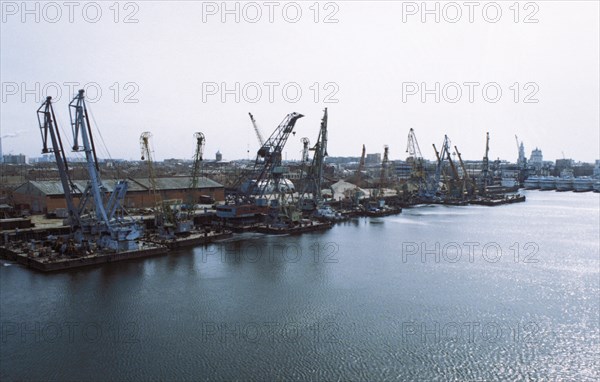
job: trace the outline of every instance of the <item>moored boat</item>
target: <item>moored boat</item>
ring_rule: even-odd
[[[594,181],[592,178],[586,177],[579,177],[581,178],[577,178],[573,179],[573,187],[575,192],[582,192],[593,191]]]
[[[540,179],[539,184],[540,182],[540,189],[543,190],[554,190],[556,187],[556,178],[551,176],[547,176],[549,177],[544,177]]]
[[[535,189],[539,189],[540,187],[540,180],[541,178],[537,176],[531,176],[524,181],[524,186],[525,188],[530,190]]]
[[[559,191],[569,191],[573,190],[573,178],[569,177],[566,177],[562,178],[562,177],[556,179],[556,190]]]
[[[573,182],[574,178],[573,174],[573,170],[569,168],[568,168],[561,170],[560,177],[556,179],[556,187],[557,191],[568,191],[573,190]]]

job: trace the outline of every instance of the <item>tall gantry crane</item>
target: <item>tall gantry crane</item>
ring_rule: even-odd
[[[328,156],[327,149],[328,137],[327,139],[328,131],[327,132],[328,115],[327,108],[325,108],[320,127],[319,133],[316,144],[309,150],[314,151],[312,162],[307,172],[300,197],[299,204],[301,209],[311,211],[321,206],[323,202],[321,189],[323,184],[325,158]]]
[[[205,138],[204,134],[200,132],[193,133],[196,140],[196,145],[195,152],[193,160],[192,173],[190,188],[193,190],[197,189],[198,185],[199,178],[201,177],[202,168],[203,154],[205,143]]]
[[[362,171],[364,170],[365,164],[366,152],[366,148],[364,144],[363,143],[361,155],[358,167],[355,173],[354,181],[355,181],[357,187],[361,187],[362,185]]]
[[[136,240],[141,235],[136,222],[132,220],[126,220],[116,215],[116,211],[122,211],[122,202],[127,190],[127,181],[117,181],[112,193],[108,199],[105,198],[107,191],[101,181],[99,167],[87,109],[84,96],[84,90],[80,90],[69,104],[69,109],[73,138],[73,150],[77,152],[83,151],[85,155],[88,173],[88,180],[86,188],[82,194],[79,205],[79,219],[84,229],[84,236],[96,235],[98,247],[116,250],[131,250],[139,248]],[[94,217],[86,216],[85,221],[82,215],[89,204],[93,204]],[[82,146],[78,145],[81,138]]]
[[[383,190],[386,186],[387,188],[387,183],[389,176],[389,147],[388,145],[384,145],[384,152],[382,161],[381,166],[379,184],[379,195],[383,197]]]
[[[80,214],[78,209],[75,205],[73,198],[73,194],[78,192],[77,188],[70,178],[68,164],[56,120],[52,104],[52,97],[48,96],[37,111],[37,116],[43,143],[42,154],[54,153],[55,159],[57,166],[66,201],[69,217],[68,221],[72,229],[77,229],[80,225]]]
[[[483,158],[482,167],[482,189],[484,192],[488,185],[492,184],[491,179],[490,169],[489,162],[489,140],[490,142],[489,132],[486,132],[486,142],[485,153]]]
[[[436,170],[434,178],[434,183],[433,187],[434,193],[440,191],[440,184],[441,176],[444,175],[444,183],[447,190],[451,192],[455,191],[455,182],[459,180],[460,178],[454,162],[451,157],[450,148],[450,142],[449,138],[445,135],[441,150],[439,153],[434,143],[433,146],[436,156],[437,161]],[[452,178],[448,180],[445,173],[444,168],[444,161],[447,160],[450,166],[452,173]]]
[[[154,200],[155,207],[158,211],[159,207],[159,200],[157,190],[156,175],[154,169],[153,151],[151,147],[150,140],[152,136],[151,132],[146,131],[141,134],[140,138],[141,160],[146,162],[148,173],[148,178],[150,185],[150,192]]]
[[[288,170],[282,166],[282,151],[297,122],[303,115],[295,112],[287,115],[258,151],[252,173],[247,178],[247,182],[235,191],[233,203],[217,207],[217,216],[225,219],[236,218],[245,218],[254,216],[258,213],[259,209],[267,206],[270,198],[271,207],[278,208],[281,212],[283,208],[282,203],[277,203],[283,200],[284,191],[281,182],[284,175]]]
[[[424,160],[416,137],[413,127],[409,131],[406,151],[409,155],[407,160],[411,165],[411,172],[409,181],[420,196],[428,196],[428,192],[427,181],[424,166]]]
[[[303,115],[295,112],[287,115],[258,151],[254,167],[256,176],[256,181],[250,183],[247,195],[257,195],[260,197],[264,197],[268,188],[272,186],[275,192],[278,193],[280,189],[280,183],[287,169],[281,166],[283,149],[296,124],[297,120],[303,117]]]

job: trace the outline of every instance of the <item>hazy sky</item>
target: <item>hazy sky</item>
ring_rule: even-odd
[[[180,1],[126,2],[75,2],[73,6],[62,3],[29,2],[24,10],[22,2],[2,1],[0,76],[2,84],[1,129],[3,152],[39,157],[41,142],[35,112],[45,95],[62,95],[53,106],[70,141],[67,106],[74,89],[69,83],[87,84],[89,106],[112,158],[140,159],[139,136],[144,130],[153,132],[156,158],[192,158],[194,147],[193,132],[200,131],[206,135],[206,159],[220,149],[226,159],[253,157],[259,146],[247,112],[252,112],[266,138],[289,111],[306,115],[296,125],[297,134],[289,140],[285,150],[289,159],[300,158],[302,136],[315,142],[324,106],[329,110],[329,155],[334,156],[359,156],[363,143],[370,152],[382,152],[384,143],[390,146],[391,159],[406,158],[406,139],[410,127],[415,129],[424,157],[433,160],[432,142],[439,147],[446,133],[467,159],[480,159],[484,154],[486,130],[491,134],[491,157],[516,160],[515,134],[524,141],[527,157],[535,146],[542,149],[546,161],[566,156],[590,162],[599,157],[599,45],[599,2],[590,1],[488,2],[427,2],[431,14],[424,12],[421,2],[364,1],[308,2],[227,2],[228,14],[220,2]]]

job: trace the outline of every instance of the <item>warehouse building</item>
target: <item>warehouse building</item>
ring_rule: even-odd
[[[47,213],[66,208],[66,202],[61,181],[28,181],[15,189],[13,193],[13,203],[21,209],[28,209],[32,213]],[[205,202],[209,200],[224,201],[224,186],[208,178],[200,178],[195,189],[190,188],[191,178],[187,177],[172,177],[170,178],[160,178],[156,179],[157,200],[179,199],[186,203],[195,203]],[[146,208],[154,206],[155,200],[150,181],[146,179],[135,178],[137,179],[128,179],[128,191],[125,197],[124,206],[130,208]],[[107,193],[111,193],[117,180],[107,180],[103,182]],[[80,190],[85,190],[87,181],[73,181]],[[76,194],[74,198],[76,204],[80,201]]]

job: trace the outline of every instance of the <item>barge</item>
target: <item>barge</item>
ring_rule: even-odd
[[[525,202],[526,198],[525,195],[521,195],[517,194],[518,195],[507,195],[501,198],[481,198],[470,200],[470,204],[478,205],[491,206],[496,206],[506,204],[510,204],[514,203]]]
[[[287,234],[298,234],[302,233],[318,231],[330,229],[332,227],[332,223],[327,221],[323,222],[312,221],[308,224],[300,224],[295,226],[281,225],[264,225],[257,227],[255,231],[259,233],[268,234],[282,235]]]
[[[33,269],[44,272],[50,272],[103,264],[161,255],[168,252],[168,247],[151,243],[140,243],[139,249],[130,251],[93,253],[77,257],[66,257],[54,252],[47,254],[41,255],[35,252],[23,252],[16,249],[12,249],[4,247],[0,248],[0,253],[2,257]]]
[[[220,232],[207,232],[201,233],[199,232],[190,234],[190,235],[182,237],[178,237],[171,239],[151,239],[150,241],[158,245],[166,246],[170,249],[176,249],[207,244],[217,240],[228,238],[232,236],[232,232],[227,230]]]

